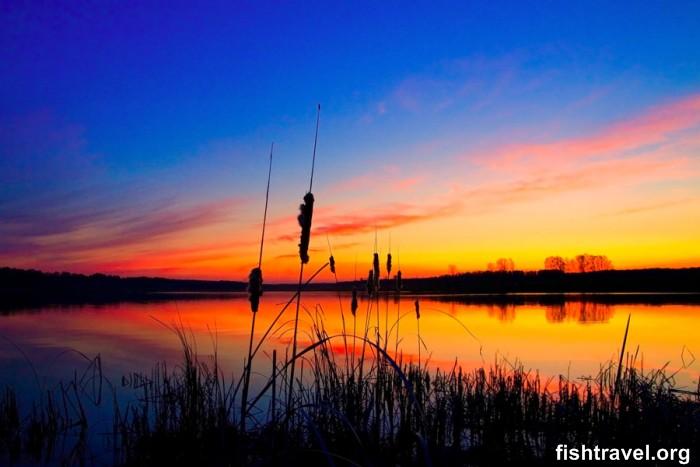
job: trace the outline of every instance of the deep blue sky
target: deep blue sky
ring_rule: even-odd
[[[102,265],[45,247],[57,239],[44,237],[22,242],[19,230],[56,223],[50,234],[69,237],[112,213],[140,213],[145,205],[154,210],[174,209],[182,204],[257,197],[270,141],[279,145],[275,169],[278,201],[272,212],[292,214],[307,177],[316,102],[323,104],[319,161],[319,187],[337,204],[359,197],[350,190],[333,192],[332,185],[346,179],[364,177],[369,168],[399,181],[423,173],[426,160],[437,161],[430,174],[439,180],[454,170],[448,161],[484,150],[505,138],[545,141],[588,134],[700,91],[700,2],[272,2],[167,2],[104,2],[4,2],[0,8],[0,189],[0,212],[19,226],[3,232],[8,261],[18,265],[17,250],[36,259],[26,263],[85,270]],[[257,209],[242,209],[236,220],[248,226],[256,221]],[[419,194],[441,195],[432,182]]]

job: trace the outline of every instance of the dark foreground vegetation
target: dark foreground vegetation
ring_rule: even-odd
[[[483,272],[466,273],[427,278],[412,278],[403,280],[404,292],[411,293],[482,294],[565,293],[629,293],[648,294],[636,300],[646,301],[653,298],[648,293],[665,294],[683,293],[700,294],[700,268],[660,269],[614,270],[579,273],[568,273],[552,270],[533,271]],[[190,298],[235,292],[245,292],[247,283],[227,281],[184,280],[142,277],[126,278],[101,274],[86,275],[66,273],[46,273],[38,271],[7,268],[0,268],[0,309],[23,308],[50,304],[73,303],[105,303],[129,300],[170,300],[174,297],[182,298],[186,295]],[[330,283],[310,283],[304,289],[310,291],[322,291],[351,290],[357,286],[357,282],[334,282]],[[298,284],[266,284],[266,291],[296,291]],[[394,280],[382,279],[380,283],[381,290],[393,290]],[[698,301],[696,296],[681,299],[687,301]]]
[[[129,376],[128,385],[139,397],[127,406],[114,402],[99,370],[99,357],[91,363],[91,371],[41,396],[32,407],[19,407],[16,394],[7,388],[0,398],[0,465],[24,464],[205,465],[545,465],[553,463],[557,444],[584,444],[605,447],[696,447],[700,445],[700,396],[693,391],[681,393],[674,390],[672,377],[660,371],[638,371],[634,356],[628,355],[618,374],[616,363],[601,368],[600,373],[588,380],[570,381],[562,377],[547,379],[505,362],[466,371],[458,368],[431,371],[416,363],[401,363],[401,356],[395,360],[379,346],[361,337],[329,337],[316,327],[315,343],[297,352],[303,365],[290,400],[286,393],[289,362],[277,361],[262,389],[251,391],[245,425],[240,425],[240,380],[225,378],[214,357],[202,360],[196,355],[183,330],[177,330],[183,344],[183,364],[171,371],[160,365],[149,374]],[[112,430],[108,433],[95,433],[84,408],[95,403],[114,405]],[[332,351],[339,339],[356,348],[357,356]],[[93,458],[97,436],[99,440],[100,463]]]

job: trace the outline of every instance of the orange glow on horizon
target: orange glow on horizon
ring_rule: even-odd
[[[339,281],[366,276],[374,249],[375,231],[382,260],[390,250],[394,257],[395,271],[400,265],[406,277],[441,275],[453,271],[479,271],[498,258],[513,258],[517,270],[540,270],[546,257],[554,255],[569,257],[585,253],[606,255],[617,269],[700,266],[700,158],[700,95],[694,94],[647,110],[584,135],[541,141],[522,141],[502,135],[507,144],[496,143],[432,163],[431,145],[426,145],[425,163],[406,168],[390,165],[334,184],[318,178],[308,271],[313,271],[329,258],[328,240],[338,264]],[[117,215],[88,220],[71,231],[39,236],[27,254],[23,249],[3,253],[1,265],[45,270],[180,278],[245,280],[250,269],[257,264],[262,200],[228,197],[146,210],[142,218],[127,209]],[[299,266],[297,211],[301,197],[290,196],[287,187],[273,187],[263,266],[266,282],[289,282],[297,279]],[[327,274],[318,280],[333,280]]]

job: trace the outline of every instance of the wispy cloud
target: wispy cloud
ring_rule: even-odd
[[[318,219],[317,223],[313,230],[314,235],[325,235],[344,236],[372,232],[376,229],[381,230],[452,215],[458,212],[461,203],[454,200],[441,204],[423,205],[403,203],[396,203],[388,204],[362,212],[351,212],[341,216],[331,216]],[[296,239],[297,235],[279,235],[276,240],[289,241]]]
[[[476,159],[481,163],[467,182],[459,175],[474,169],[473,165],[466,167],[465,160],[451,163],[447,177],[430,184],[446,188],[417,199],[411,203],[388,203],[374,206],[366,212],[352,212],[342,217],[332,215],[316,217],[318,223],[315,232],[350,235],[435,219],[491,212],[505,206],[559,196],[567,192],[586,191],[593,195],[599,190],[614,187],[636,186],[642,183],[675,180],[687,180],[700,175],[700,170],[688,150],[698,146],[695,128],[700,124],[700,96],[694,95],[677,101],[657,106],[642,114],[614,124],[588,135],[542,142],[501,145],[482,151]],[[343,183],[342,190],[359,192],[370,186],[385,185],[384,191],[399,188],[411,188],[417,183],[430,182],[431,169],[427,165],[412,172],[386,169],[378,176],[376,171],[362,174]],[[279,240],[291,240],[295,236],[281,235]]]
[[[119,250],[120,262],[126,264],[138,258],[147,258],[154,264],[161,262],[168,256],[173,257],[176,253],[183,262],[195,251],[164,251],[169,248],[167,240],[177,239],[199,229],[208,229],[231,220],[240,203],[238,199],[226,199],[189,204],[169,200],[140,204],[136,201],[113,204],[103,207],[94,207],[90,198],[84,200],[63,198],[60,202],[36,206],[28,211],[26,203],[4,205],[0,209],[4,221],[0,226],[1,249],[0,260],[10,265],[20,260],[55,265],[60,262],[65,265],[78,264],[87,261],[106,263],[98,258]],[[197,248],[197,255],[207,254],[206,248]]]
[[[673,143],[675,134],[700,125],[700,95],[695,94],[679,100],[654,107],[643,114],[611,125],[593,134],[579,137],[567,138],[547,142],[519,143],[508,144],[485,151],[475,155],[471,154],[464,157],[495,170],[518,171],[546,168],[556,164],[560,166],[597,158],[620,158],[636,151],[640,151],[658,145]]]
[[[614,211],[604,215],[617,217],[618,216],[632,215],[654,211],[685,205],[698,200],[698,198],[686,197],[684,198],[674,199],[670,200],[633,206]]]

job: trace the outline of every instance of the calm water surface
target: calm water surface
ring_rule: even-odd
[[[596,375],[601,365],[618,358],[628,314],[632,315],[627,350],[639,352],[639,362],[645,369],[666,367],[677,372],[675,379],[680,387],[697,388],[700,364],[693,355],[700,357],[700,305],[659,305],[631,304],[608,305],[577,301],[569,301],[553,305],[537,304],[469,304],[421,296],[420,332],[427,349],[422,351],[423,362],[429,358],[429,365],[451,368],[456,358],[465,369],[498,360],[516,361],[547,376],[562,374],[574,378]],[[237,294],[222,298],[187,299],[144,303],[50,307],[19,311],[0,316],[0,386],[9,384],[23,389],[23,394],[32,394],[37,387],[49,387],[85,369],[87,357],[101,356],[104,375],[118,388],[125,377],[135,372],[148,372],[158,361],[176,365],[181,359],[181,346],[175,334],[165,326],[180,323],[188,329],[202,358],[209,358],[216,350],[226,374],[240,373],[247,346],[251,315],[246,297]],[[347,330],[352,331],[353,319],[349,312],[350,297],[329,293],[308,293],[302,299],[301,345],[309,342],[310,315],[322,311],[329,334],[342,332],[341,303],[344,310]],[[382,299],[379,305],[382,336],[388,312],[390,327],[401,314],[399,325],[400,343],[404,359],[417,359],[418,342],[413,297],[402,297],[400,302],[394,298]],[[291,337],[289,321],[294,315],[291,307],[279,322],[280,326],[255,362],[256,373],[269,374],[272,348],[282,357]],[[267,293],[263,298],[256,325],[258,339],[291,294],[287,293]],[[361,301],[357,319],[358,334],[364,327],[368,303]],[[345,351],[342,339],[334,343],[340,359]],[[371,311],[370,323],[376,326],[376,304]],[[389,337],[389,349],[395,348],[395,335]],[[257,385],[265,378],[259,375]]]

